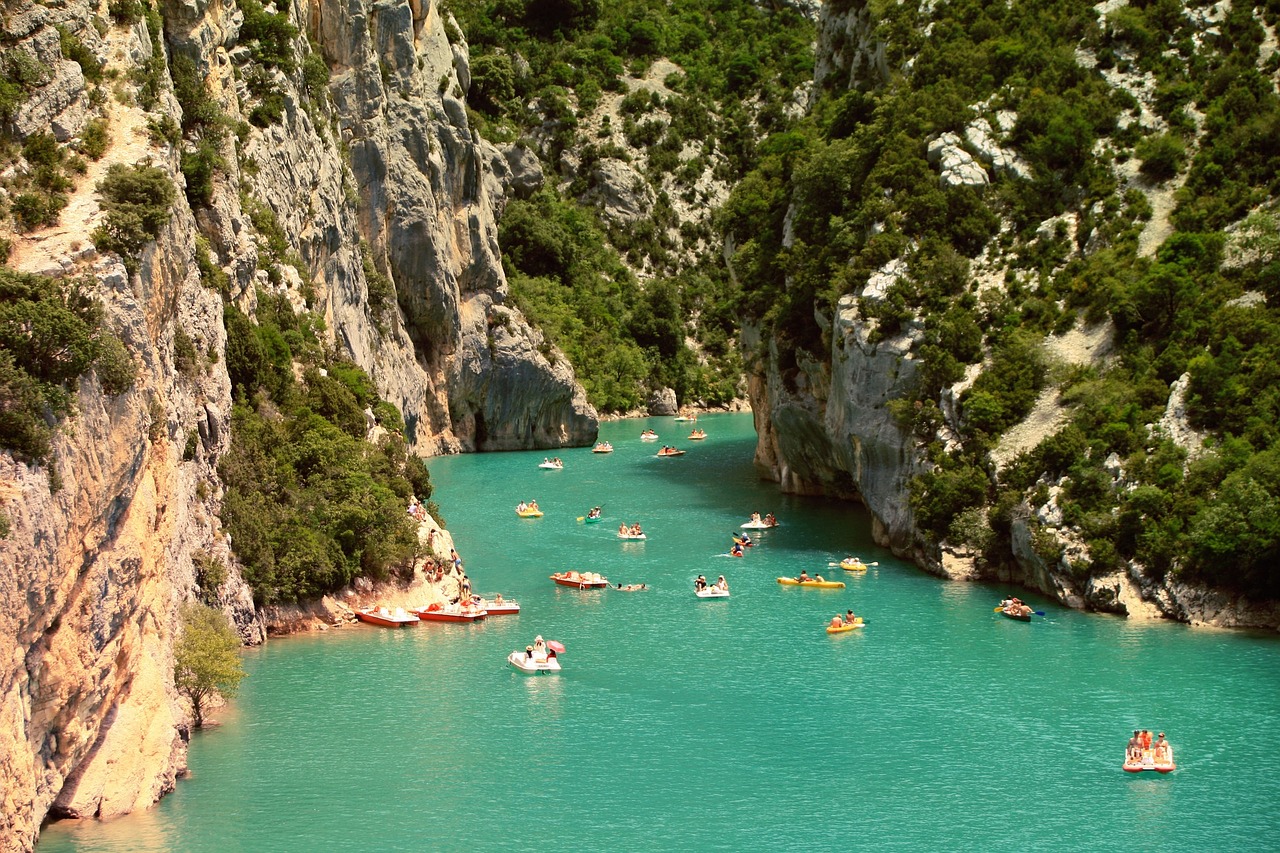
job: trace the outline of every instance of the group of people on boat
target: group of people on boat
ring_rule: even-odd
[[[831,621],[831,627],[836,628],[856,624],[859,619],[850,608],[843,617],[838,614],[833,617]]]
[[[799,575],[794,578],[797,583],[816,582],[825,582],[825,578],[821,575],[809,576],[806,570],[802,569]]]
[[[516,509],[518,513],[540,511],[536,500],[531,500],[527,502],[522,500],[517,506]]]
[[[658,438],[658,434],[654,430],[650,428],[645,428],[639,436],[643,439],[654,439]]]
[[[628,526],[625,522],[619,525],[618,535],[624,537],[637,537],[643,535],[642,527],[638,522]]]
[[[718,591],[728,592],[728,587],[727,582],[724,576],[720,575],[714,584],[709,585],[704,575],[700,574],[694,581],[695,591],[700,592],[709,588]]]
[[[673,446],[663,445],[658,452],[658,455],[678,455],[684,452]]]
[[[593,449],[594,452],[611,452],[613,449],[611,442],[604,441],[606,442],[600,442],[595,445]]]
[[[543,466],[552,465],[556,467],[563,468],[565,463],[558,457],[544,457]]]
[[[707,434],[702,428],[696,428],[691,431],[688,439],[695,440],[705,439]]]
[[[535,639],[534,643],[526,647],[525,654],[526,662],[547,662],[555,659],[556,653],[553,648],[549,648],[541,635],[538,635]]]
[[[1006,615],[1018,617],[1030,617],[1034,611],[1017,597],[1011,596],[1001,602],[1001,608]]]
[[[588,512],[586,517],[592,519],[596,519],[601,517],[602,511],[602,506],[595,506]]]
[[[768,513],[762,518],[760,512],[751,512],[750,522],[755,525],[762,525],[766,527],[773,527],[777,526],[777,520],[773,513]]]
[[[1149,759],[1159,765],[1172,764],[1172,748],[1165,738],[1165,734],[1161,731],[1153,743],[1151,730],[1134,730],[1133,737],[1129,740],[1126,752],[1126,759],[1131,763],[1137,763],[1144,762]]]

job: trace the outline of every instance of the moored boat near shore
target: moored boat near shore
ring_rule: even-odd
[[[487,610],[481,607],[473,605],[445,604],[434,603],[425,608],[417,609],[413,612],[420,621],[445,622],[471,622],[485,618],[488,614]]]
[[[358,620],[370,624],[386,627],[401,627],[416,624],[420,621],[416,615],[409,613],[400,607],[390,610],[383,606],[354,611]]]
[[[489,616],[508,615],[515,615],[520,613],[520,604],[515,600],[502,597],[499,593],[492,596],[482,596],[477,604],[484,609]]]

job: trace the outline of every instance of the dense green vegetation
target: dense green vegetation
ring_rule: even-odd
[[[90,369],[94,370],[105,393],[118,395],[132,387],[137,369],[123,344],[102,325],[103,309],[92,296],[89,281],[61,280],[17,272],[0,265],[0,446],[29,461],[45,461],[57,425],[74,411],[75,382]]]
[[[376,579],[410,569],[417,550],[416,527],[404,512],[410,496],[417,495],[438,520],[439,511],[429,500],[432,489],[425,463],[409,452],[398,411],[378,399],[369,378],[358,367],[329,355],[320,344],[313,316],[296,316],[286,300],[260,296],[257,325],[230,303],[223,312],[228,334],[226,363],[235,391],[231,447],[218,466],[227,490],[221,513],[245,577],[260,604],[308,599],[339,589],[359,575]],[[371,408],[388,433],[376,446],[366,441],[365,408]],[[295,362],[302,367],[302,380],[295,379]]]
[[[457,17],[470,45],[472,84],[467,94],[474,124],[496,140],[520,139],[535,149],[553,175],[565,150],[578,159],[577,176],[562,192],[547,188],[536,198],[511,204],[503,216],[500,239],[507,271],[519,306],[569,358],[592,403],[605,412],[643,407],[650,388],[672,387],[680,400],[720,404],[740,395],[741,359],[736,347],[737,291],[718,259],[706,220],[681,223],[675,203],[700,206],[700,180],[734,181],[753,165],[758,135],[788,126],[784,107],[795,89],[811,76],[813,24],[783,5],[767,10],[742,2],[602,3],[590,0],[451,0],[446,7]],[[594,165],[605,159],[621,160],[642,171],[642,180],[655,200],[650,214],[628,225],[605,222],[585,199],[594,188]],[[665,97],[641,88],[623,98],[619,116],[626,147],[589,130],[587,120],[607,93],[627,93],[625,75],[642,76],[658,58],[668,58],[681,68],[663,81],[673,94]]]
[[[784,343],[783,364],[806,351],[827,357],[831,343],[813,320],[893,258],[907,260],[907,273],[881,298],[858,304],[883,337],[897,334],[907,322],[923,321],[925,336],[917,348],[922,378],[915,397],[890,406],[924,444],[934,467],[913,485],[912,504],[927,536],[980,549],[988,561],[1009,560],[1009,522],[1024,500],[1039,507],[1057,482],[1065,524],[1088,545],[1089,558],[1072,568],[1085,577],[1136,559],[1157,577],[1168,572],[1265,595],[1280,595],[1280,544],[1275,347],[1280,341],[1276,200],[1280,170],[1280,104],[1275,85],[1276,56],[1260,71],[1261,23],[1247,7],[1229,11],[1219,37],[1206,37],[1181,5],[1155,2],[1128,5],[1101,19],[1086,2],[1052,0],[1006,6],[963,1],[937,4],[928,31],[915,6],[885,6],[879,25],[894,69],[913,56],[910,72],[864,90],[824,92],[811,120],[761,142],[759,164],[736,188],[722,219],[738,248],[734,264],[744,281],[744,310]],[[1037,339],[1066,330],[1080,320],[1111,319],[1119,333],[1114,362],[1061,375],[1061,399],[1073,410],[1070,425],[997,473],[987,456],[1005,430],[1026,415],[1051,374],[1038,353]],[[1009,141],[1031,169],[1030,179],[1002,178],[986,188],[942,188],[926,159],[927,141],[999,110],[1018,116]],[[1117,171],[1131,157],[1152,183],[1186,174],[1172,221],[1178,229],[1152,257],[1139,256],[1137,237],[1151,210],[1142,193],[1117,181]],[[1174,379],[1190,373],[1190,420],[1210,435],[1212,449],[1194,460],[1149,426],[1162,418]],[[960,399],[959,446],[947,451],[938,439],[938,392],[980,361],[984,371]],[[1103,79],[1110,70],[1150,72],[1158,81],[1155,108],[1166,129],[1140,124],[1141,108],[1133,96]],[[1243,229],[1249,251],[1225,265],[1226,233],[1265,201],[1272,204]],[[970,258],[1006,272],[1002,288],[979,290]],[[1280,20],[1280,3],[1262,7],[1269,26]],[[1036,545],[1055,558],[1053,537],[1036,535]],[[1041,225],[1066,213],[1079,227]],[[794,241],[784,248],[782,221],[789,216]],[[1081,47],[1097,59],[1093,68],[1076,60]]]

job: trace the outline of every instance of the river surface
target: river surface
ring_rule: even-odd
[[[1263,747],[1280,718],[1280,643],[1275,636],[1202,629],[1073,612],[1026,593],[1021,596],[1046,615],[1026,625],[992,613],[1005,588],[938,580],[874,547],[867,515],[851,504],[782,495],[755,477],[750,415],[701,417],[707,440],[686,441],[690,425],[663,418],[605,423],[613,455],[566,449],[564,471],[539,470],[544,452],[473,455],[431,460],[436,496],[477,590],[519,598],[523,613],[468,625],[428,624],[394,630],[362,626],[283,640],[246,652],[242,692],[190,746],[191,776],[151,811],[111,821],[53,824],[43,834],[38,851],[283,851],[348,847],[372,850],[983,850],[1274,850],[1280,842],[1280,779]],[[1179,767],[1169,776],[1121,772],[1122,750],[1134,727],[1166,731]],[[537,634],[565,643],[562,674],[530,677],[510,669],[504,658]],[[647,592],[581,591],[555,586],[547,575],[565,568],[599,571],[616,583],[646,583]],[[782,523],[739,560],[721,556],[750,511],[774,512]],[[847,582],[843,591],[783,587],[774,579],[804,570]],[[699,601],[691,592],[697,574],[729,579],[731,599]],[[637,437],[646,425],[689,453],[664,460]],[[867,619],[863,630],[828,636],[825,623],[848,608]],[[619,521],[641,522],[650,539],[630,544],[615,538]],[[879,564],[859,575],[828,564],[852,553]],[[532,497],[546,513],[541,519],[517,519],[514,504]],[[588,526],[576,519],[603,503],[605,522]]]

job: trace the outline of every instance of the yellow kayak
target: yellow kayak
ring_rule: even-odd
[[[851,631],[863,627],[864,623],[861,617],[856,617],[854,622],[843,624],[839,626],[828,625],[826,632],[830,634],[836,634]]]
[[[527,510],[521,511],[517,510],[517,515],[522,518],[539,518],[543,516],[543,512],[539,510]]]
[[[783,585],[794,585],[819,588],[832,589],[841,589],[845,588],[845,583],[840,581],[810,580],[800,581],[796,578],[778,577],[776,582]]]
[[[854,560],[852,561],[841,561],[839,564],[840,568],[847,571],[867,571],[868,567],[867,565],[859,560]]]

